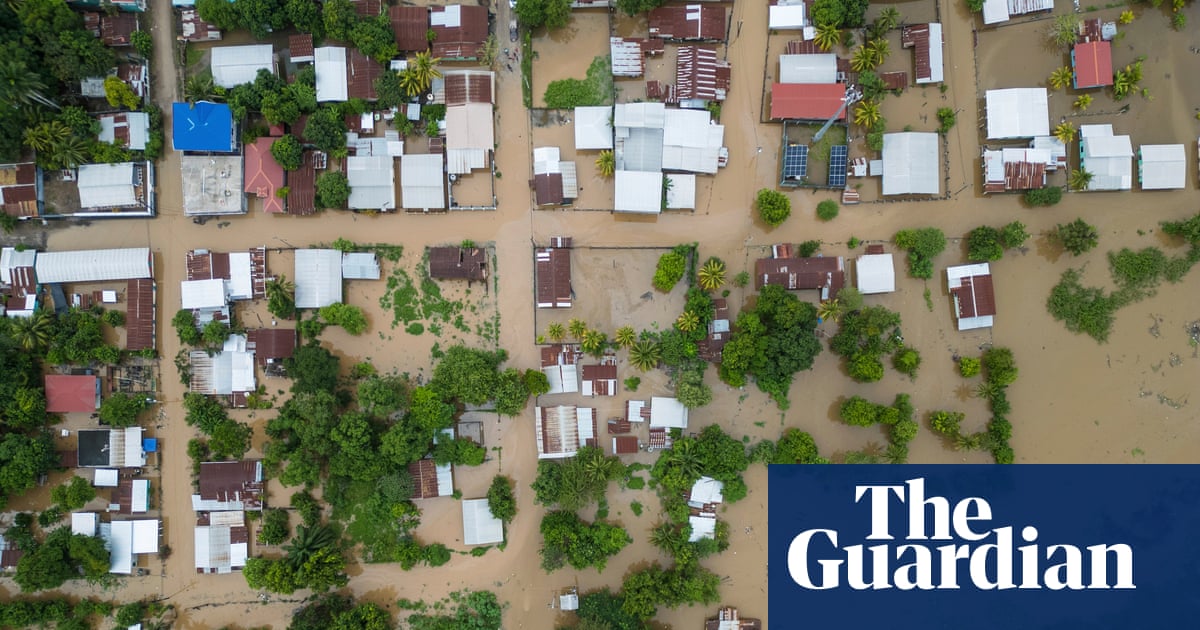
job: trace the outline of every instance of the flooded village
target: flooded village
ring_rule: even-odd
[[[0,625],[79,627],[284,628],[763,628],[767,626],[767,465],[784,463],[1194,463],[1193,385],[1200,376],[1198,286],[1200,88],[1185,78],[1200,64],[1196,3],[1082,5],[1064,1],[610,0],[233,2],[24,0],[1,7],[0,43],[36,42],[4,65],[8,164],[0,164],[2,325],[3,415]],[[63,59],[47,31],[77,36],[85,53]],[[32,597],[72,608],[21,608]]]

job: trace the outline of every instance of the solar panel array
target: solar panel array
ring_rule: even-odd
[[[783,175],[784,179],[802,179],[807,175],[808,146],[802,145],[788,145],[785,150],[784,160]]]
[[[844,188],[847,182],[848,145],[838,145],[831,148],[828,179],[827,186],[834,187]]]

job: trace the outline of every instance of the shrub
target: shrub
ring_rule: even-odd
[[[938,109],[936,114],[940,124],[939,123],[938,133],[945,135],[956,123],[956,115],[953,109],[947,107],[943,107]]]
[[[849,361],[848,370],[849,375],[855,380],[859,382],[874,382],[878,381],[883,377],[884,369],[883,365],[879,358],[873,354],[866,352],[861,352],[854,355]]]
[[[921,362],[921,358],[919,352],[911,347],[903,347],[893,355],[893,364],[896,370],[911,377],[915,377]]]
[[[968,357],[962,357],[959,361],[959,371],[962,377],[966,378],[970,378],[976,375],[980,372],[981,363],[978,358]]]
[[[673,251],[664,254],[659,258],[653,280],[653,287],[662,292],[669,292],[682,278],[686,269],[686,258],[680,253]]]
[[[126,320],[126,316],[124,312],[115,310],[106,310],[101,317],[102,321],[112,327],[117,328],[125,325]]]
[[[953,438],[960,433],[960,425],[965,416],[962,412],[939,411],[934,411],[930,413],[930,424],[932,429],[937,433],[941,435]]]
[[[778,227],[790,216],[791,208],[790,199],[784,194],[774,190],[765,188],[758,191],[756,198],[756,206],[763,221],[772,227]]]
[[[346,206],[350,193],[350,188],[346,176],[338,171],[329,171],[317,177],[315,183],[317,204],[322,208],[330,208],[341,209]]]
[[[946,243],[945,234],[938,228],[922,228],[918,229],[902,230],[896,233],[893,240],[897,246],[908,251],[909,271],[913,277],[923,279],[931,279],[933,274],[933,259],[945,249]]]
[[[981,226],[972,230],[968,235],[968,259],[972,261],[996,261],[1002,259],[1004,247],[1001,242],[1001,232],[989,226]]]
[[[1057,225],[1054,236],[1061,243],[1065,250],[1076,256],[1081,255],[1097,246],[1099,235],[1095,227],[1085,222],[1080,217],[1070,223]]]
[[[1025,225],[1019,221],[1014,221],[1001,228],[1000,233],[1000,240],[1005,249],[1014,249],[1022,247],[1030,236],[1026,229]]]
[[[511,479],[502,475],[498,475],[493,478],[492,483],[487,493],[488,506],[493,516],[506,523],[510,522],[515,516],[517,508],[513,491],[513,483]]]
[[[1028,190],[1024,194],[1024,199],[1027,204],[1031,206],[1051,206],[1060,202],[1063,194],[1062,188],[1057,186],[1051,186],[1045,188]]]
[[[799,257],[810,257],[817,253],[821,245],[821,241],[817,240],[809,240],[800,244],[798,248]]]
[[[196,345],[200,343],[202,339],[200,331],[196,326],[195,317],[192,311],[187,309],[180,309],[172,319],[172,325],[175,329],[181,343],[185,345]]]
[[[823,200],[818,205],[816,210],[818,218],[824,221],[829,221],[837,217],[839,212],[838,203],[832,200]]]

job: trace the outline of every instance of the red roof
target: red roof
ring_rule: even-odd
[[[377,96],[374,84],[376,79],[382,74],[383,69],[381,65],[364,55],[355,48],[349,48],[347,52],[347,93],[350,98],[361,98],[367,100],[375,100]]]
[[[301,33],[289,37],[288,41],[289,45],[290,57],[293,61],[299,58],[306,58],[311,61],[314,57],[314,50],[313,37],[311,34]]]
[[[678,99],[686,99],[723,100],[730,83],[730,67],[728,63],[719,60],[715,49],[697,46],[681,46],[677,52],[676,82]]]
[[[389,9],[389,15],[398,50],[407,52],[428,51],[429,43],[426,36],[430,26],[429,11],[427,7],[403,6],[394,6]]]
[[[1094,41],[1075,45],[1072,55],[1075,83],[1075,88],[1089,88],[1113,85],[1113,71],[1111,53],[1111,43],[1107,41]]]
[[[662,6],[649,12],[649,36],[664,39],[693,40],[706,40],[717,41],[726,39],[726,9],[720,5],[709,5],[689,4]]]
[[[573,301],[573,293],[571,285],[571,269],[570,250],[562,248],[547,248],[536,250],[535,259],[536,280],[535,285],[536,300],[538,308],[569,308]]]
[[[494,104],[493,84],[495,75],[490,71],[469,70],[447,71],[444,76],[444,101],[447,106],[475,103]]]
[[[442,59],[474,59],[479,57],[480,50],[488,35],[488,10],[483,6],[460,5],[450,5],[446,7],[433,7],[431,17],[431,27],[437,36],[432,45],[434,57]],[[456,6],[459,14],[457,27],[438,24],[454,19],[448,16],[454,12],[446,10]]]
[[[46,412],[57,413],[82,412],[94,412],[97,408],[97,377],[93,375],[46,375],[45,384],[47,404]]]
[[[844,285],[844,259],[840,257],[811,257],[807,258],[765,258],[756,261],[756,288],[768,285],[778,285],[790,290],[817,289],[829,289],[831,297],[835,297],[837,293]]]
[[[997,315],[993,284],[991,275],[962,277],[960,286],[951,290],[957,299],[960,318]]]
[[[771,98],[771,119],[826,120],[838,112],[845,97],[845,85],[840,83],[826,84],[786,84],[776,83],[772,85]],[[844,120],[847,114],[843,110],[837,120]]]
[[[351,0],[357,14],[361,17],[373,17],[381,15],[382,11],[382,0]]]
[[[154,281],[150,279],[129,280],[127,285],[126,300],[126,349],[130,351],[146,350],[155,348],[155,304],[156,294]]]
[[[286,200],[286,210],[289,215],[307,215],[315,213],[315,188],[316,168],[315,161],[317,157],[317,153],[313,151],[304,151],[300,168],[289,173],[287,177],[288,194]]]
[[[25,216],[33,216],[37,214],[37,174],[36,165],[32,163],[22,163],[20,164],[0,166],[0,203],[7,214],[18,217]]]
[[[636,454],[639,449],[638,438],[635,436],[617,436],[613,438],[614,454]]]
[[[283,200],[275,192],[284,185],[284,171],[271,154],[270,149],[275,140],[269,137],[260,137],[253,144],[245,145],[244,176],[244,193],[254,194],[262,200],[264,211],[270,213],[284,213]]]

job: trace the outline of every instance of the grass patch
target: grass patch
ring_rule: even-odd
[[[424,333],[425,329],[424,325],[420,322],[413,322],[405,328],[406,332],[411,335],[418,336]]]
[[[633,501],[630,505],[631,511],[637,516],[641,516],[643,512],[643,505],[637,501]]]
[[[544,95],[544,100],[547,108],[556,109],[570,109],[581,106],[595,106],[612,104],[614,92],[611,63],[609,55],[601,55],[594,58],[588,69],[584,80],[569,78],[550,82]]]

